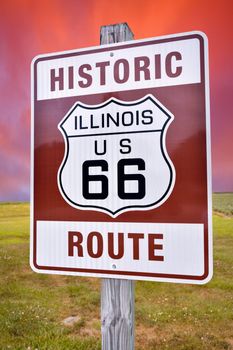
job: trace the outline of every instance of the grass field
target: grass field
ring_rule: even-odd
[[[29,246],[29,204],[0,204],[0,350],[85,350],[101,350],[100,335],[100,280],[92,278],[82,278],[67,276],[43,275],[32,272],[28,264]],[[233,204],[233,194],[218,194],[213,197],[215,213],[213,217],[214,229],[214,276],[211,282],[204,286],[200,286],[147,282],[136,282],[135,299],[135,314],[136,323],[135,336],[135,350],[179,350],[210,350],[233,349],[233,220],[232,212]],[[73,326],[67,327],[61,322],[66,318],[72,316],[78,316],[77,321]]]
[[[231,193],[214,193],[213,196],[213,210],[219,213],[221,213],[225,215],[228,215],[233,216],[233,194]]]

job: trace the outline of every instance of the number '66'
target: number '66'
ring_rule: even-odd
[[[105,160],[88,160],[83,163],[82,169],[83,185],[83,198],[90,200],[95,200],[97,199],[102,200],[107,198],[109,193],[109,183],[107,175],[108,169],[108,162]],[[145,170],[145,163],[143,159],[139,158],[128,158],[119,160],[117,164],[117,193],[119,197],[124,200],[137,199],[142,199],[145,195],[145,179],[144,175],[140,174],[129,174],[125,173],[125,166],[137,166],[140,171]],[[136,191],[134,192],[126,192],[125,187],[125,181],[132,181],[137,182]],[[89,186],[91,182],[101,182],[101,192],[90,192],[90,186]],[[101,172],[107,174],[96,174],[94,175],[89,173],[89,169],[96,167],[101,168]]]

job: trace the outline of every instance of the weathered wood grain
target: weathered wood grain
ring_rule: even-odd
[[[100,32],[100,43],[101,45],[121,42],[131,40],[135,37],[134,36],[127,23],[122,23],[118,24],[105,26],[102,26]]]
[[[103,279],[102,282],[101,305],[102,336],[102,350],[134,350],[134,285],[133,281],[117,279]]]
[[[102,350],[134,350],[134,282],[129,280],[113,279],[102,279],[101,303],[102,345]],[[100,45],[127,41],[133,39],[133,34],[126,22],[120,24],[110,25],[101,27],[100,36]]]

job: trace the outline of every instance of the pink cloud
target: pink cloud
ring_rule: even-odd
[[[133,30],[136,39],[193,30],[203,30],[209,37],[211,97],[212,150],[213,158],[213,178],[214,190],[233,190],[232,156],[231,151],[233,144],[231,133],[233,126],[232,90],[233,86],[232,71],[233,46],[231,45],[232,37],[232,19],[233,3],[227,0],[222,2],[220,6],[218,1],[204,2],[200,0],[185,2],[181,0],[173,2],[161,1],[120,0],[116,2],[110,2],[106,0],[70,0],[66,2],[62,0],[43,0],[39,2],[10,0],[0,2],[0,29],[1,33],[0,50],[0,89],[1,103],[0,126],[0,176],[2,185],[0,189],[0,200],[19,198],[28,198],[29,192],[30,105],[30,64],[33,57],[38,54],[43,53],[90,46],[99,44],[99,36],[100,26],[103,25],[127,21]]]

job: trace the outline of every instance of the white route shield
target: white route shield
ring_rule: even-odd
[[[125,211],[136,209],[148,210],[159,206],[168,198],[172,191],[175,181],[175,170],[166,148],[166,131],[174,117],[153,95],[147,95],[142,99],[131,102],[126,102],[113,98],[99,105],[84,105],[77,101],[58,126],[63,135],[65,142],[65,151],[64,158],[58,172],[58,186],[63,197],[70,205],[80,209],[92,209],[105,212],[114,217]]]

